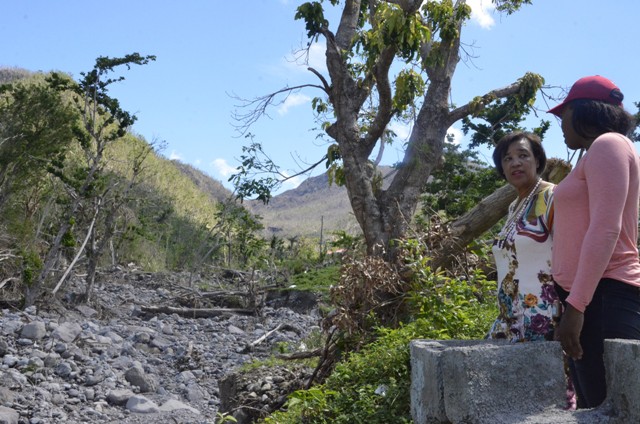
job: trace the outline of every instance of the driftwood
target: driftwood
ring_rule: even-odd
[[[289,324],[282,323],[272,330],[269,331],[254,341],[250,343],[243,349],[243,353],[246,353],[252,350],[256,346],[264,341],[274,333],[281,330],[290,330],[299,333],[299,329]]]
[[[242,315],[255,315],[256,311],[252,309],[226,308],[179,308],[168,306],[149,306],[151,307],[142,306],[141,311],[145,313],[156,314],[164,313],[165,314],[176,314],[180,316],[194,318],[207,318],[225,315],[231,315],[235,314]]]
[[[215,299],[220,297],[237,296],[245,297],[249,296],[253,296],[257,294],[261,294],[270,290],[279,287],[276,285],[269,285],[267,286],[262,286],[253,290],[253,292],[250,292],[238,290],[233,291],[231,290],[222,290],[207,292],[202,292],[198,293],[199,297],[210,299]]]
[[[311,351],[297,352],[287,355],[280,354],[275,356],[277,359],[288,360],[296,360],[313,358],[321,356],[324,350],[323,348],[318,348]]]

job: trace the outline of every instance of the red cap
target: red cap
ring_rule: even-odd
[[[563,102],[548,111],[548,112],[560,117],[564,109],[569,102],[578,99],[583,99],[603,101],[618,106],[622,105],[623,96],[618,87],[611,81],[603,76],[592,76],[584,77],[575,82]]]

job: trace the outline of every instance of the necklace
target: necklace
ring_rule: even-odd
[[[508,238],[515,229],[517,224],[522,218],[532,197],[536,194],[537,190],[542,180],[538,178],[537,182],[526,197],[522,200],[516,199],[510,204],[509,209],[508,218],[499,234],[500,238]]]

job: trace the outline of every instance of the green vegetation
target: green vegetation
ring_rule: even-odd
[[[275,284],[277,289],[310,291],[322,297],[323,330],[313,333],[300,345],[278,344],[270,360],[246,365],[247,370],[264,366],[286,366],[292,363],[281,358],[294,353],[322,351],[326,356],[301,359],[294,363],[318,369],[316,385],[292,394],[285,408],[264,419],[270,423],[368,423],[409,422],[409,340],[416,338],[481,338],[496,314],[493,283],[480,270],[492,271],[485,244],[479,239],[473,254],[460,252],[464,259],[456,269],[432,271],[428,263],[435,242],[447,236],[443,225],[434,225],[433,216],[422,212],[411,226],[414,237],[394,246],[401,253],[398,264],[363,254],[364,240],[346,228],[333,232],[320,247],[318,240],[294,235],[263,237],[263,220],[229,197],[202,191],[202,178],[195,170],[161,156],[162,141],[148,142],[126,130],[134,118],[120,109],[116,100],[104,95],[96,105],[87,92],[101,94],[107,85],[120,80],[104,76],[125,63],[146,64],[144,57],[133,55],[118,59],[98,58],[95,69],[76,82],[64,75],[12,73],[0,90],[0,251],[6,254],[0,281],[14,281],[26,304],[56,293],[63,273],[74,266],[90,271],[133,263],[146,271],[187,271],[193,274],[225,269],[260,270],[270,277],[258,284]],[[424,210],[435,211],[443,223],[456,218],[500,185],[496,176],[471,153],[448,145],[445,164],[425,187]],[[234,422],[233,417],[221,413],[219,420]],[[85,106],[94,106],[95,114],[85,114]],[[87,276],[87,301],[93,280]],[[400,105],[409,101],[399,97]]]
[[[122,110],[117,101],[105,94],[106,87],[121,80],[106,75],[127,64],[146,64],[151,58],[135,54],[119,58],[98,58],[94,70],[84,73],[78,82],[60,73],[45,74],[14,70],[0,71],[0,197],[0,251],[6,259],[0,272],[0,281],[14,282],[13,295],[22,292],[29,304],[57,290],[60,278],[69,267],[81,267],[93,273],[97,267],[114,267],[121,264],[133,264],[147,271],[183,271],[199,272],[218,267],[268,268],[270,256],[277,264],[292,256],[286,251],[276,259],[260,235],[262,225],[259,218],[233,202],[230,191],[205,192],[196,183],[196,171],[161,156],[162,141],[150,142],[127,131],[135,117]],[[87,276],[87,295],[91,294],[92,277]],[[14,299],[20,305],[23,299]]]
[[[404,247],[406,264],[412,272],[412,286],[405,296],[409,306],[407,323],[400,323],[395,329],[381,326],[376,328],[376,338],[357,352],[349,354],[345,351],[345,359],[337,364],[325,382],[309,389],[295,392],[290,396],[285,408],[264,419],[264,423],[275,424],[313,423],[318,424],[341,424],[364,423],[379,424],[411,422],[410,409],[410,395],[409,342],[414,339],[482,339],[497,313],[495,298],[495,282],[486,279],[481,271],[475,270],[471,274],[453,278],[430,269],[423,245],[416,240],[410,240]]]
[[[331,266],[316,268],[293,275],[291,283],[292,283],[296,290],[308,291],[312,291],[316,293],[328,294],[330,287],[338,282],[340,277],[340,265],[331,265]]]
[[[428,220],[432,212],[444,212],[450,217],[457,217],[462,216],[486,197],[504,184],[504,180],[496,173],[494,169],[478,159],[478,152],[471,150],[461,150],[459,146],[447,143],[444,149],[444,161],[443,166],[434,171],[432,180],[426,184],[425,193],[422,197],[422,218]]]

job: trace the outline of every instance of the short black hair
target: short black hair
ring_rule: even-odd
[[[539,136],[533,133],[518,131],[507,134],[498,141],[493,153],[493,159],[497,173],[504,179],[506,178],[502,164],[502,161],[510,145],[515,142],[523,139],[528,140],[534,156],[538,162],[538,166],[536,169],[536,174],[541,175],[546,166],[547,158]]]
[[[576,133],[581,136],[587,138],[595,138],[607,132],[614,132],[629,136],[637,124],[634,117],[622,107],[601,101],[584,99],[576,99],[568,105],[573,111],[571,124]]]

